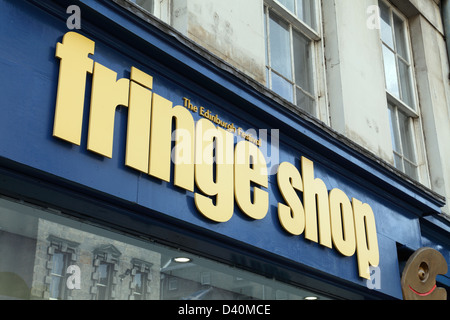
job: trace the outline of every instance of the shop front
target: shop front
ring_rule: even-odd
[[[288,111],[264,90],[235,71],[227,71],[224,64],[187,41],[164,23],[144,21],[111,1],[78,1],[83,17],[81,29],[68,30],[66,9],[69,4],[63,1],[16,1],[2,0],[0,13],[1,63],[0,172],[0,294],[2,298],[39,299],[197,300],[300,299],[403,299],[405,288],[421,298],[442,293],[448,285],[449,225],[438,217],[445,199],[404,177],[389,166],[310,117]],[[415,287],[414,276],[402,277],[402,272],[416,262],[427,276]],[[419,254],[425,247],[433,253]]]

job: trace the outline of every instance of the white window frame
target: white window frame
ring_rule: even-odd
[[[129,6],[136,8],[141,11],[152,15],[166,23],[169,24],[171,23],[171,10],[172,0],[153,0],[153,12],[149,11],[137,4],[137,0],[111,0],[119,5],[126,6],[122,3],[126,3]]]
[[[406,47],[409,60],[409,70],[410,78],[413,94],[412,93],[413,106],[408,105],[398,97],[388,91],[386,86],[387,106],[388,113],[392,108],[396,115],[397,123],[397,132],[391,132],[393,140],[396,133],[398,137],[402,137],[399,128],[398,118],[398,113],[402,113],[409,118],[409,124],[412,134],[410,138],[415,158],[415,163],[406,158],[403,151],[400,153],[394,149],[395,142],[392,140],[393,148],[393,155],[401,158],[403,169],[395,166],[405,174],[404,163],[406,161],[416,166],[416,177],[407,175],[412,179],[417,181],[429,187],[430,185],[427,158],[426,154],[420,109],[417,84],[415,76],[414,63],[414,56],[411,41],[411,36],[409,22],[408,18],[393,5],[388,1],[382,0],[378,0],[386,5],[389,9],[390,20],[393,28],[393,13],[404,22]],[[399,67],[396,59],[396,69],[399,85],[401,85]],[[382,50],[386,45],[382,38],[380,29],[380,42]],[[404,147],[400,138],[400,148],[402,151]],[[398,54],[397,49],[394,53],[397,59]],[[393,30],[394,38],[396,33]],[[391,129],[394,129],[392,122]],[[404,60],[401,56],[400,59]]]
[[[319,1],[315,1],[315,19],[316,24],[315,28],[311,26],[304,22],[295,15],[283,5],[283,4],[276,0],[265,0],[265,6],[271,8],[284,18],[288,23],[293,24],[297,28],[307,37],[313,40],[317,41],[321,40],[320,22],[321,20],[320,11],[320,5]]]
[[[317,118],[328,125],[330,124],[325,76],[325,65],[324,46],[323,37],[321,4],[319,0],[314,1],[315,29],[302,21],[277,0],[264,0],[263,15],[264,27],[267,33],[265,41],[265,48],[268,62],[265,67],[266,82],[266,86],[272,90],[272,85],[270,73],[272,72],[270,46],[270,42],[269,13],[271,11],[284,20],[289,26],[292,72],[295,73],[294,68],[293,41],[293,29],[300,33],[306,38],[311,41],[310,45],[312,76],[312,93],[307,92],[302,88],[300,88],[303,93],[314,99],[313,108],[311,115]],[[297,88],[295,81],[295,74],[292,79],[283,78],[293,85],[293,88]],[[296,109],[300,109],[296,104],[296,93],[294,93],[294,97],[291,103],[295,106]],[[280,74],[275,72],[277,75],[282,76]]]

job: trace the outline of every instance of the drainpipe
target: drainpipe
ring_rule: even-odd
[[[447,49],[447,53],[449,64],[450,62],[450,0],[442,0],[441,3],[441,7],[442,17],[444,29],[444,33]],[[449,77],[450,79],[450,74]]]

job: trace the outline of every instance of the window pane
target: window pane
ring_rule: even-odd
[[[293,85],[281,77],[274,73],[272,73],[272,90],[274,91],[287,100],[291,102],[293,102]]]
[[[397,118],[394,107],[390,106],[389,109],[389,115],[391,130],[391,137],[393,145],[394,151],[395,151],[401,154],[402,153],[400,141],[398,125]]]
[[[383,45],[383,51],[384,63],[386,83],[386,89],[392,94],[400,99],[398,78],[397,75],[396,58],[393,52]]]
[[[270,15],[270,37],[271,67],[288,79],[292,79],[291,60],[291,50],[290,41],[289,26],[274,15]]]
[[[401,156],[397,155],[399,154],[394,153],[395,167],[399,170],[403,172],[404,172],[403,160],[402,160]]]
[[[310,55],[310,41],[298,32],[294,32],[293,36],[294,42],[294,56],[295,76],[296,84],[303,88],[306,92],[312,93],[313,89],[312,82],[312,71],[311,69],[312,63]]]
[[[402,113],[400,111],[398,115],[399,119],[399,123],[401,135],[401,139],[403,152],[403,156],[412,162],[415,162],[416,158],[415,156],[412,127],[412,123],[410,122],[413,120]]]
[[[413,179],[418,179],[418,170],[417,166],[413,164],[406,160],[404,162],[404,168],[405,168],[404,172],[410,177],[415,178]]]
[[[409,106],[414,109],[415,109],[414,99],[413,94],[411,79],[410,67],[404,63],[401,59],[398,59],[399,73],[401,84],[401,91],[402,95],[401,100],[404,102]]]
[[[135,287],[135,291],[139,293],[142,293],[142,274],[139,272],[137,272],[133,279]]]
[[[57,299],[62,299],[60,288],[61,288],[61,282],[63,279],[59,277],[55,276],[53,276],[51,280],[50,287],[49,285],[50,298]]]
[[[383,41],[393,49],[394,48],[394,44],[393,35],[390,17],[390,11],[388,7],[381,1],[379,1],[380,10],[381,22],[381,37]]]
[[[52,268],[52,273],[58,275],[62,276],[63,275],[64,265],[64,254],[62,253],[55,253],[53,256],[52,263],[53,261]]]
[[[293,0],[277,0],[282,4],[290,11],[294,14],[295,14],[295,1]]]
[[[296,90],[297,106],[303,110],[309,113],[309,114],[313,114],[314,110],[314,100],[299,89],[297,88]]]
[[[110,269],[110,265],[102,262],[98,268],[99,278],[99,283],[103,285],[108,285],[109,275]]]
[[[314,29],[316,28],[315,18],[314,1],[315,0],[297,0],[297,14],[298,18],[310,26]]]
[[[407,51],[406,39],[404,21],[400,19],[397,15],[394,14],[393,19],[394,23],[394,27],[396,44],[396,50],[398,54],[402,56],[405,60],[409,61]]]

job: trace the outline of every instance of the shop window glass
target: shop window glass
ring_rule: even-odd
[[[270,300],[277,299],[303,299],[310,296],[316,296],[321,299],[329,298],[296,286],[290,285],[201,257],[168,247],[146,242],[58,216],[50,212],[5,199],[0,196],[0,251],[3,255],[0,261],[0,299],[62,299],[85,300],[99,299],[134,300],[165,300],[195,299],[212,300],[216,299],[227,300],[258,299]],[[67,278],[79,276],[80,287],[69,287]],[[79,274],[67,272],[69,266],[79,268]]]

